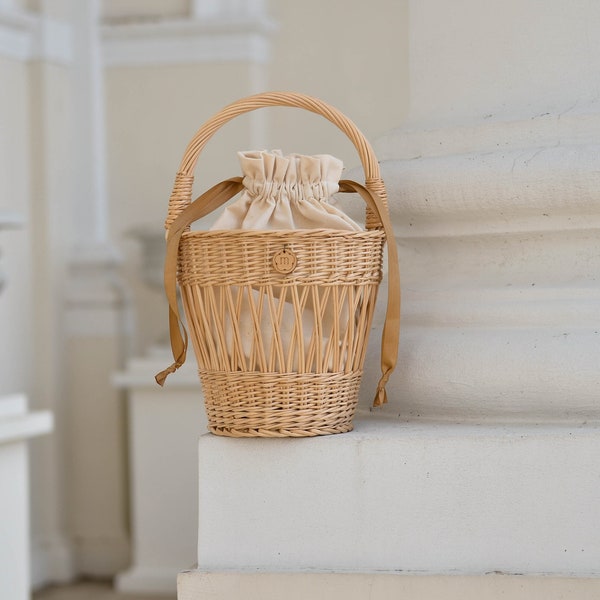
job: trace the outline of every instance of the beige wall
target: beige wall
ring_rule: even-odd
[[[227,63],[217,65],[207,64],[186,66],[113,68],[106,71],[108,168],[111,236],[124,257],[123,272],[134,295],[134,302],[137,313],[136,347],[139,351],[166,329],[166,309],[162,291],[150,291],[140,284],[139,270],[142,259],[140,246],[130,234],[140,228],[162,232],[172,183],[187,144],[201,124],[230,100],[253,93],[252,71],[246,64]],[[251,120],[247,119],[231,124],[214,139],[200,158],[196,172],[196,192],[238,172],[234,149],[251,146]]]
[[[268,84],[271,89],[294,90],[319,97],[337,107],[349,116],[370,140],[401,124],[408,113],[408,0],[373,0],[366,2],[355,0],[305,0],[301,2],[271,0],[270,9],[280,28],[273,38],[273,57],[268,76]],[[268,143],[291,152],[312,153],[331,153],[342,158],[349,168],[358,164],[354,150],[334,128],[318,117],[287,109],[272,111]]]

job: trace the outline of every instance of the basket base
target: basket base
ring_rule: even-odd
[[[217,435],[233,437],[307,437],[344,433],[353,430],[352,422],[356,409],[362,372],[313,374],[240,372],[227,372],[207,370],[199,370],[204,391],[209,431]]]

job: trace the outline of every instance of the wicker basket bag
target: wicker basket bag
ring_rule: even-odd
[[[339,433],[351,431],[379,283],[382,276],[384,243],[388,241],[388,302],[381,349],[381,376],[373,405],[386,403],[385,386],[397,360],[400,301],[397,250],[389,217],[385,190],[372,148],[354,124],[339,111],[318,99],[294,93],[265,93],[242,99],[224,108],[200,128],[188,146],[175,181],[166,221],[167,249],[165,264],[165,287],[169,305],[170,332],[174,363],[155,377],[160,384],[185,361],[188,339],[178,308],[177,282],[199,368],[210,431],[216,434],[237,437],[298,437]],[[240,177],[218,183],[191,203],[193,172],[200,153],[219,128],[237,116],[255,109],[273,106],[298,107],[323,116],[343,131],[355,146],[365,171],[365,186],[352,181],[339,181],[340,192],[359,193],[367,205],[366,231],[344,231],[328,229],[259,231],[248,230],[190,231],[190,224],[216,209],[243,189]],[[253,327],[250,340],[242,335],[242,318]]]

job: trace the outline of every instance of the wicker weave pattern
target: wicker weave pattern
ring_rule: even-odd
[[[254,373],[262,383],[264,376],[274,377],[278,372],[287,374],[277,379],[284,384],[292,371],[298,374],[353,373],[361,371],[381,272],[384,237],[382,232],[338,232],[329,230],[297,231],[290,232],[193,232],[184,234],[180,248],[180,287],[199,367],[225,373]],[[298,265],[290,275],[283,275],[275,270],[270,259],[284,245],[297,253]],[[243,312],[252,315],[252,337],[245,339],[240,322]],[[263,401],[269,405],[272,401],[271,394],[266,394]],[[255,403],[261,403],[260,397],[252,393]],[[340,378],[334,375],[331,385]],[[291,388],[285,383],[288,395]]]
[[[191,332],[191,338],[200,368],[239,372],[274,373],[299,373],[350,372],[362,367],[377,291],[377,284],[366,284],[362,286],[310,286],[283,288],[279,289],[273,286],[260,286],[258,290],[250,286],[183,286],[182,297]],[[253,334],[251,338],[245,337],[240,326],[240,312],[249,305],[252,318]],[[283,318],[291,314],[285,311],[286,303],[291,307],[292,324]],[[291,335],[284,335],[282,330],[291,325]]]
[[[358,392],[362,372],[318,375],[314,374],[270,373],[259,375],[252,373],[230,373],[217,371],[199,370],[204,390],[210,431],[216,434],[240,437],[302,437],[343,433],[352,430],[352,419],[356,408]]]
[[[177,216],[183,210],[189,205],[192,194],[193,175],[188,175],[184,173],[177,173],[169,202],[169,209],[165,224],[165,228],[168,229]]]
[[[182,285],[275,285],[282,286],[317,284],[321,285],[379,283],[381,279],[382,251],[385,237],[382,231],[349,232],[329,230],[303,230],[259,232],[246,230],[230,231],[192,232],[183,234],[180,247],[180,265],[178,281]],[[273,268],[272,259],[275,254],[285,247],[297,256],[297,267],[287,275],[279,273]]]

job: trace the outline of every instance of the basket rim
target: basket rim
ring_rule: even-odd
[[[383,229],[375,229],[355,231],[322,228],[314,229],[288,229],[266,230],[234,229],[212,230],[194,230],[183,232],[181,236],[181,240],[193,237],[217,237],[234,236],[239,237],[276,238],[283,236],[287,238],[294,237],[314,237],[325,236],[328,238],[360,238],[364,237],[381,238],[385,238],[385,233]]]

